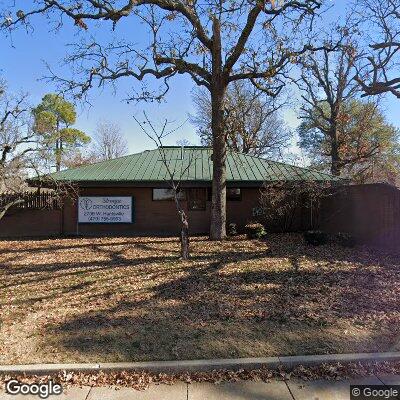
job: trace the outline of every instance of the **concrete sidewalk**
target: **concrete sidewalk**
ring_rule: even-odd
[[[273,381],[269,383],[248,381],[242,382],[216,384],[204,383],[196,383],[192,384],[178,383],[171,386],[165,385],[152,385],[147,391],[137,391],[133,389],[124,388],[118,389],[106,387],[96,387],[70,388],[60,396],[50,396],[49,399],[56,400],[229,400],[330,400],[350,400],[350,385],[356,384],[373,385],[400,385],[400,375],[382,376],[379,375],[344,381],[335,381],[319,380],[310,382],[291,380],[286,382],[280,381]],[[3,392],[0,396],[0,400],[39,400],[38,396],[26,396],[21,395],[15,396],[8,395]]]

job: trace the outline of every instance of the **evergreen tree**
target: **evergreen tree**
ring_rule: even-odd
[[[42,98],[42,102],[32,111],[35,119],[35,130],[38,134],[42,135],[49,147],[54,150],[56,170],[60,172],[63,155],[72,148],[81,146],[90,142],[90,137],[80,130],[71,127],[76,121],[76,113],[74,105],[66,100],[62,97],[56,94],[47,94]]]

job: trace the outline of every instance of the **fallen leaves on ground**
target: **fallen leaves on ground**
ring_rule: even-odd
[[[322,354],[400,350],[400,303],[397,296],[400,291],[400,256],[364,247],[349,249],[332,244],[315,247],[305,245],[300,234],[268,235],[265,241],[253,241],[238,237],[222,242],[212,242],[203,237],[191,238],[191,259],[183,262],[179,257],[179,242],[177,238],[146,237],[111,237],[0,241],[0,363],[7,364],[70,362],[105,362],[274,356],[279,355]]]
[[[308,381],[322,379],[335,381],[358,377],[362,377],[380,374],[400,374],[400,362],[360,362],[358,363],[332,363],[322,364],[310,367],[299,365],[292,369],[286,368],[270,369],[264,368],[249,370],[242,369],[236,370],[215,370],[208,372],[188,372],[175,374],[161,373],[152,373],[144,371],[128,371],[110,372],[104,371],[93,373],[62,371],[60,373],[40,376],[34,375],[0,374],[0,388],[4,389],[5,382],[11,379],[17,379],[21,382],[28,383],[42,383],[51,380],[60,384],[65,388],[73,386],[90,386],[94,387],[105,386],[111,386],[116,388],[125,387],[133,388],[137,390],[145,390],[152,384],[163,384],[172,385],[178,382],[193,383],[205,382],[219,384],[227,382],[256,381],[270,382],[276,380],[287,380],[294,379]]]

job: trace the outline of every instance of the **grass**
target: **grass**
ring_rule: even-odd
[[[204,238],[193,238],[191,244],[192,259],[186,262],[179,261],[179,244],[175,238],[85,238],[13,241],[0,241],[0,364],[47,362],[133,361],[312,354],[400,350],[400,258],[361,247],[347,249],[332,245],[306,247],[300,235],[270,235],[266,241],[250,241],[240,238],[223,242],[210,242]]]

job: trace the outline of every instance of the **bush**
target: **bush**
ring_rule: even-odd
[[[264,226],[260,223],[248,223],[245,227],[245,229],[246,235],[248,239],[259,239],[263,238],[266,234],[266,232]]]
[[[339,232],[336,236],[336,241],[337,239],[338,244],[344,247],[354,247],[356,243],[355,239],[351,234],[343,232]]]
[[[316,246],[325,244],[329,241],[329,237],[327,233],[322,231],[314,230],[316,231],[308,231],[304,233],[304,238],[307,244],[313,245]]]

